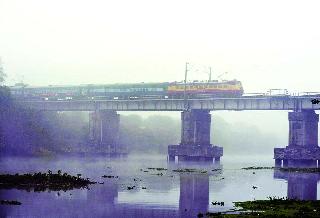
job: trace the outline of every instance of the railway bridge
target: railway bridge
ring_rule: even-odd
[[[320,109],[320,95],[306,96],[294,96],[286,95],[284,96],[258,96],[231,98],[179,99],[145,99],[123,100],[72,100],[72,99],[60,101],[31,100],[25,99],[18,101],[23,107],[41,111],[90,111],[90,136],[93,140],[102,145],[112,145],[117,143],[119,127],[119,115],[116,111],[181,111],[181,142],[177,145],[168,145],[168,157],[171,161],[176,159],[177,156],[179,160],[201,160],[218,162],[223,154],[223,148],[210,144],[210,136],[211,116],[210,111],[229,110],[235,111],[252,110],[266,110],[270,111],[279,110],[283,110],[288,111],[289,129],[289,138],[288,145],[284,148],[274,148],[274,157],[276,166],[296,166],[296,164],[303,164],[316,166],[320,158],[320,148],[318,145],[318,127],[319,115],[314,112]]]

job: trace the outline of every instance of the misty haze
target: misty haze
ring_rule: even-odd
[[[0,217],[320,217],[320,206],[318,185],[320,169],[319,125],[320,95],[319,83],[320,31],[318,25],[320,18],[318,1],[255,1],[251,0],[201,1],[154,1],[50,0],[0,0]]]

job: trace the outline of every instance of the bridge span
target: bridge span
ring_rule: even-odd
[[[182,111],[186,109],[191,110],[195,109],[212,111],[221,110],[234,110],[238,111],[243,110],[295,110],[299,109],[304,110],[308,109],[315,110],[320,110],[320,104],[315,104],[311,101],[315,99],[320,99],[320,95],[318,96],[307,96],[303,97],[291,96],[277,96],[255,97],[225,98],[192,99],[185,100],[181,99],[149,99],[127,100],[74,100],[52,101],[47,101],[43,100],[41,101],[21,100],[18,102],[24,106],[22,107],[44,111],[95,111],[104,110],[127,111]]]

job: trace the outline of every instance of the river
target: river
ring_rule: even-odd
[[[61,191],[31,192],[13,189],[7,190],[0,190],[0,200],[16,200],[22,203],[21,205],[0,205],[0,217],[196,217],[200,213],[226,211],[234,208],[233,202],[260,199],[266,199],[270,196],[317,200],[319,196],[317,186],[318,176],[314,174],[296,173],[283,173],[273,169],[257,170],[245,170],[240,168],[251,166],[273,167],[274,163],[272,157],[226,157],[222,158],[220,165],[192,163],[168,163],[165,155],[150,155],[144,154],[118,158],[96,157],[55,157],[49,158],[11,157],[0,158],[0,173],[22,173],[45,172],[49,170],[56,172],[60,170],[74,175],[79,174],[99,183],[90,185],[88,189],[76,189],[65,192]],[[187,169],[197,169],[192,172],[177,172],[177,169]],[[223,202],[224,205],[215,205],[211,202]],[[115,176],[115,178],[103,178],[102,175]],[[156,170],[151,168],[165,168]]]

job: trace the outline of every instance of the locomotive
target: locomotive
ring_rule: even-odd
[[[208,81],[196,81],[184,83],[184,82],[141,83],[121,84],[90,85],[92,84],[76,86],[46,86],[40,87],[28,86],[24,84],[17,84],[14,86],[10,87],[10,89],[12,96],[19,99],[50,100],[69,100],[73,99],[80,100],[88,99],[107,100],[136,99],[181,99],[185,97],[189,99],[194,98],[230,97],[239,97],[243,95],[243,88],[241,82],[237,80],[224,80],[222,81],[214,80]]]

